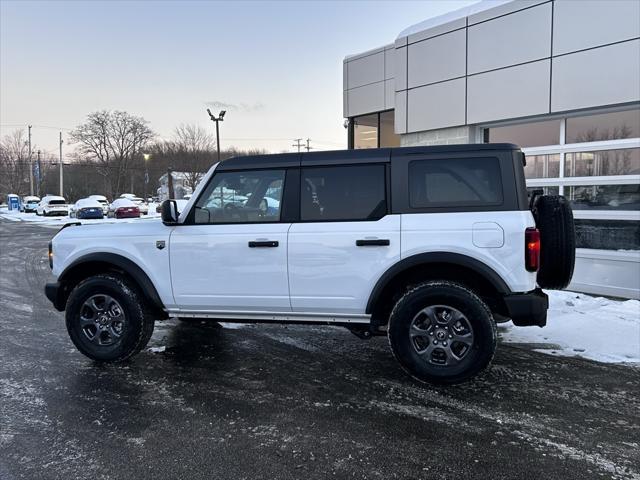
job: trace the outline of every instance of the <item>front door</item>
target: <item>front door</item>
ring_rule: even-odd
[[[175,228],[170,238],[170,260],[173,293],[177,308],[187,311],[291,311],[287,273],[287,236],[290,223],[281,223],[281,203],[286,170],[275,170],[227,171],[216,173],[194,206],[194,210],[184,225]]]

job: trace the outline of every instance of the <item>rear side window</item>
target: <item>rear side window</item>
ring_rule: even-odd
[[[503,192],[499,159],[491,157],[487,158],[443,159],[416,160],[409,163],[409,203],[412,208],[450,206],[472,206],[499,205],[503,203]]]
[[[380,164],[374,165],[362,165],[327,167],[303,168],[301,172],[301,221],[307,221],[376,220],[384,216],[387,211],[385,172],[385,166]]]

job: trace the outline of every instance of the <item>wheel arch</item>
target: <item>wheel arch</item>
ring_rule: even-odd
[[[502,298],[512,292],[500,275],[487,265],[476,259],[466,255],[448,252],[427,252],[408,257],[393,265],[379,278],[371,292],[366,307],[366,313],[371,315],[371,323],[373,327],[386,325],[395,297],[400,294],[410,285],[424,281],[440,279],[458,282],[472,289],[486,301],[492,310],[501,313],[506,312],[506,307]]]
[[[98,252],[85,255],[77,259],[64,269],[57,279],[61,287],[60,303],[64,305],[72,289],[81,281],[95,274],[110,272],[120,273],[131,279],[139,288],[140,293],[149,306],[159,318],[167,318],[163,303],[153,283],[143,269],[133,261],[119,254],[102,252]]]

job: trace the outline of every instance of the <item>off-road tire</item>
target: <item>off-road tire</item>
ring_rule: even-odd
[[[459,284],[447,281],[430,281],[410,288],[397,302],[390,315],[388,337],[392,352],[403,369],[417,381],[435,384],[454,384],[463,382],[475,376],[488,367],[495,353],[497,337],[496,326],[491,312],[487,306],[474,292]],[[409,333],[413,321],[417,314],[425,308],[434,305],[448,305],[465,315],[473,330],[473,342],[460,364],[451,366],[435,365],[423,359],[416,351]]]
[[[532,207],[532,211],[540,234],[541,245],[540,262],[540,267],[537,274],[537,282],[540,287],[547,289],[565,289],[571,281],[574,269],[575,259],[575,230],[571,206],[565,197],[557,195],[545,195],[536,197]]]
[[[104,362],[121,362],[136,354],[146,346],[153,333],[155,320],[148,310],[140,293],[135,285],[126,278],[116,274],[100,274],[88,278],[80,282],[72,291],[66,303],[65,316],[67,330],[72,341],[81,353],[95,361]],[[119,341],[109,346],[101,346],[95,345],[88,340],[82,331],[80,324],[81,309],[85,301],[92,296],[99,294],[108,295],[117,301],[123,309],[126,321]]]

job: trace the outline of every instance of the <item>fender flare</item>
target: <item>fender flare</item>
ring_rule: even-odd
[[[371,314],[378,298],[393,279],[407,269],[420,265],[425,265],[439,263],[452,264],[464,267],[474,271],[486,280],[501,294],[506,295],[511,293],[511,291],[506,283],[499,274],[482,262],[466,255],[448,252],[427,252],[408,257],[395,264],[391,267],[379,278],[372,291],[369,297],[366,308],[366,313]]]
[[[95,263],[109,264],[121,270],[131,277],[139,286],[144,299],[155,309],[160,311],[164,311],[164,306],[153,283],[143,269],[130,259],[118,254],[102,252],[98,252],[85,255],[77,259],[65,268],[58,278],[58,282],[63,286],[84,264]]]

